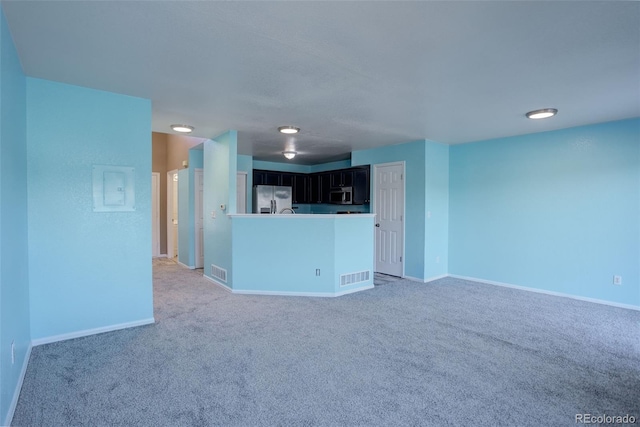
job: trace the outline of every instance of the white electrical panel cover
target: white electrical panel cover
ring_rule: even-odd
[[[93,212],[118,212],[135,211],[135,188],[134,186],[135,168],[121,166],[93,165]]]

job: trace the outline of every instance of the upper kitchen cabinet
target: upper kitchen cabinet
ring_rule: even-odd
[[[352,187],[354,183],[354,169],[346,169],[344,170],[339,170],[331,172],[331,187],[337,188],[338,187]]]
[[[332,188],[348,187],[352,187],[352,200],[353,204],[364,204],[369,203],[370,197],[370,170],[369,166],[361,166],[347,169],[332,171],[330,176]]]
[[[310,179],[307,174],[260,170],[255,169],[253,172],[253,185],[270,185],[287,186],[292,188],[292,203],[296,203],[300,204],[305,203],[310,203]]]
[[[310,183],[309,185],[310,180],[307,174],[299,173],[290,173],[282,172],[279,185],[292,187],[292,203],[309,203]]]
[[[262,170],[253,170],[253,185],[281,185],[281,177],[282,173],[281,172]]]
[[[293,187],[294,183],[294,173],[292,173],[280,172],[280,177],[279,184],[277,185]]]
[[[316,173],[311,175],[311,196],[310,203],[329,203],[330,194],[331,188],[331,172],[324,172],[322,173]]]
[[[353,168],[353,204],[368,204],[370,201],[370,166],[361,166],[363,167]]]
[[[297,173],[293,175],[292,196],[293,198],[292,203],[311,203],[311,180],[309,176],[310,175]]]

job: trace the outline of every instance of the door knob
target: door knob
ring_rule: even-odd
[[[380,227],[380,225],[381,224],[377,223],[376,222],[375,227]]]

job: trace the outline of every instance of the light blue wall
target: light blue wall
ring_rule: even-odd
[[[358,216],[342,216],[338,218],[323,216],[312,217],[268,215],[233,217],[233,291],[248,291],[310,293],[331,295],[372,285],[373,274],[368,282],[339,287],[339,275],[364,271],[373,272],[373,218]],[[320,276],[316,276],[316,269],[320,269]]]
[[[204,143],[204,258],[204,274],[211,278],[211,263],[227,270],[227,286],[232,287],[233,282],[231,249],[232,245],[231,221],[227,214],[236,212],[237,154],[237,132],[232,130]],[[226,210],[221,210],[221,205],[226,205]],[[210,215],[215,212],[215,219]]]
[[[178,170],[178,261],[188,267],[195,268],[195,173],[195,169],[203,169],[203,149],[200,147],[189,150],[188,158],[189,168]]]
[[[232,219],[233,226],[234,290],[272,291],[289,292],[313,292],[330,293],[334,292],[334,250],[333,245],[334,223],[326,218],[313,219],[305,218],[295,218],[292,214],[286,217],[268,218],[273,216],[263,215],[258,218],[246,217],[236,217]],[[315,276],[315,269],[321,269],[321,276]]]
[[[310,173],[310,166],[290,163],[270,162],[267,161],[253,160],[253,169],[266,170],[280,171],[284,172],[303,173]]]
[[[117,325],[150,321],[153,317],[151,258],[151,102],[147,100],[37,79],[27,78],[28,223],[31,326],[32,339],[42,339]],[[135,167],[135,212],[92,212],[92,168],[93,164]]]
[[[325,163],[314,165],[303,165],[291,163],[279,162],[273,162],[253,160],[253,169],[269,170],[278,171],[300,173],[312,173],[328,171],[342,169],[351,167],[351,161],[347,160]]]
[[[405,167],[405,275],[420,279],[425,279],[425,200],[426,196],[425,175],[426,161],[425,140],[353,152],[351,162],[353,166],[364,165],[371,165],[371,206],[373,211],[375,204],[374,184],[375,180],[373,165],[385,163],[404,161]]]
[[[344,160],[342,161],[338,161],[309,166],[309,172],[312,173],[320,172],[350,168],[352,164],[350,160]]]
[[[189,173],[189,210],[188,214],[189,222],[189,237],[190,241],[189,248],[189,267],[195,267],[196,261],[196,241],[195,237],[196,229],[196,224],[195,220],[196,216],[195,208],[196,189],[195,170],[198,169],[203,169],[203,163],[204,153],[203,148],[200,144],[197,148],[192,148],[189,152],[188,157],[189,161],[189,165],[188,169]]]
[[[334,219],[335,241],[334,240],[335,278],[335,292],[337,293],[369,285],[373,285],[373,278],[375,253],[374,230],[374,217],[365,217],[354,215],[346,215],[339,218]],[[357,283],[352,285],[340,286],[340,275],[354,273],[362,272],[365,271],[370,271],[370,280],[365,283]]]
[[[426,206],[425,239],[425,267],[424,278],[427,280],[440,277],[448,274],[448,243],[449,221],[449,146],[431,141],[425,141],[426,162],[425,173],[425,202]]]
[[[0,9],[0,424],[8,426],[19,391],[17,388],[21,371],[28,361],[27,357],[30,341],[30,325],[28,276],[27,215],[27,178],[26,117],[26,87],[25,78],[1,6]],[[11,362],[11,341],[15,342],[15,364]]]
[[[193,175],[195,173],[195,169],[203,169],[203,162],[204,152],[202,146],[198,146],[198,148],[193,148],[189,150],[188,159],[189,165],[189,169]]]
[[[184,265],[191,268],[195,268],[195,228],[194,205],[194,181],[190,174],[191,166],[187,169],[182,169],[178,171],[178,261]]]
[[[450,209],[449,270],[451,274],[460,275],[620,303],[640,306],[640,119],[629,120],[454,146],[450,149]],[[613,275],[622,275],[623,286],[612,285]]]
[[[253,167],[253,158],[252,156],[242,155],[237,155],[237,171],[240,172],[245,172],[248,174],[252,173]]]

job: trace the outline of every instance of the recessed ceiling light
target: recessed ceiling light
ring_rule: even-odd
[[[300,130],[300,128],[292,126],[280,126],[279,128],[278,126],[278,131],[285,134],[295,134],[299,132]]]
[[[284,157],[290,160],[294,158],[297,154],[297,152],[295,151],[285,151],[282,153],[284,156]]]
[[[546,109],[542,109],[531,111],[527,113],[526,112],[526,117],[530,119],[542,119],[551,117],[557,114],[558,110],[554,108],[544,108]]]
[[[172,126],[171,124],[171,129],[177,132],[184,133],[191,133],[194,129],[194,127],[189,125],[179,124],[173,124]]]

